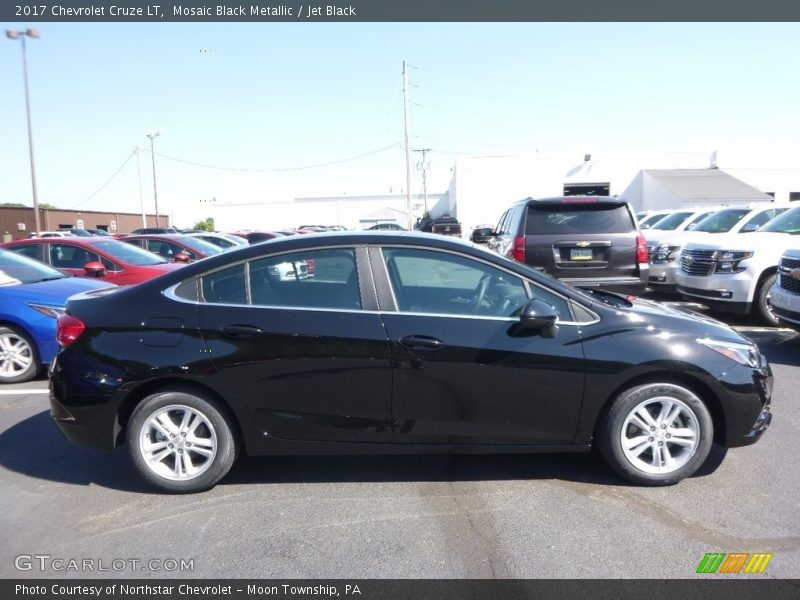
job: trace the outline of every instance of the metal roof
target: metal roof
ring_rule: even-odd
[[[647,169],[642,171],[681,198],[688,200],[718,202],[733,200],[764,201],[773,201],[772,197],[765,193],[719,169]]]

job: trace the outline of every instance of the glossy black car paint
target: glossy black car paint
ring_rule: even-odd
[[[281,238],[212,257],[137,286],[71,299],[67,311],[85,322],[87,330],[74,344],[64,349],[50,368],[52,413],[63,433],[75,443],[110,450],[121,443],[128,418],[139,400],[166,386],[183,386],[217,397],[235,418],[246,453],[263,454],[582,451],[590,448],[597,418],[620,391],[647,381],[676,381],[690,387],[706,401],[715,420],[715,439],[726,446],[746,445],[760,438],[753,426],[770,399],[772,376],[765,359],[758,370],[742,366],[695,341],[703,337],[742,342],[742,337],[724,324],[645,301],[595,292],[589,295],[482,249],[439,236],[408,233],[393,234],[361,232]],[[522,330],[514,320],[398,313],[380,253],[380,246],[411,246],[455,253],[496,266],[569,299],[573,316],[561,322],[553,338]],[[238,261],[312,247],[355,247],[363,311],[349,311],[230,306],[202,304],[163,293],[182,282],[189,291],[197,276]],[[432,336],[445,344],[439,349],[414,348],[398,341],[409,336]],[[241,336],[220,334],[226,328],[250,327]]]

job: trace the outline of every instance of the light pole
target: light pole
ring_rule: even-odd
[[[154,145],[154,139],[160,136],[163,130],[159,129],[154,132],[152,131],[146,131],[146,136],[150,141],[150,146],[152,163],[154,198],[155,207],[156,227],[159,227],[159,215],[157,191]]]
[[[35,234],[38,236],[41,231],[38,196],[36,182],[34,156],[31,120],[28,81],[26,51],[26,38],[38,39],[40,36],[38,30],[32,29],[25,30],[6,30],[6,37],[12,40],[21,40],[25,98],[26,104],[28,138],[33,201]]]

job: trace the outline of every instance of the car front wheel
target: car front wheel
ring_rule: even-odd
[[[26,334],[14,327],[0,326],[0,383],[19,383],[28,381],[36,376],[39,370],[40,366],[33,343]]]
[[[707,459],[713,440],[713,422],[707,407],[693,392],[681,386],[670,383],[652,383],[631,388],[618,396],[598,426],[597,441],[601,453],[610,466],[621,476],[632,483],[644,485],[672,485],[693,474]]]
[[[152,484],[159,489],[174,493],[193,493],[210,489],[226,475],[235,461],[237,451],[233,425],[225,410],[218,406],[216,402],[193,391],[171,390],[160,392],[147,397],[138,405],[129,422],[127,434],[130,455],[138,471]]]

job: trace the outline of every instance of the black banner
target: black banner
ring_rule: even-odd
[[[708,600],[713,597],[733,600],[767,597],[771,600],[796,599],[800,594],[800,584],[797,580],[755,579],[740,580],[734,576],[729,578],[694,580],[403,580],[209,580],[112,580],[108,579],[58,580],[5,580],[0,583],[0,598],[7,600],[24,598],[34,600],[85,600],[89,598],[104,600],[201,600],[216,599],[249,600],[277,599],[312,600],[334,598],[402,600],[433,598],[440,600],[504,599],[525,598],[548,600],[586,599],[599,600],[674,600]]]
[[[712,22],[729,21],[800,21],[800,3],[796,0],[558,0],[354,0],[317,2],[308,0],[243,2],[212,0],[172,0],[168,2],[153,0],[66,0],[52,2],[35,0],[3,2],[0,8],[0,20],[33,24],[37,22],[193,22],[224,21],[247,22],[462,22],[558,21],[565,22],[698,21]]]

